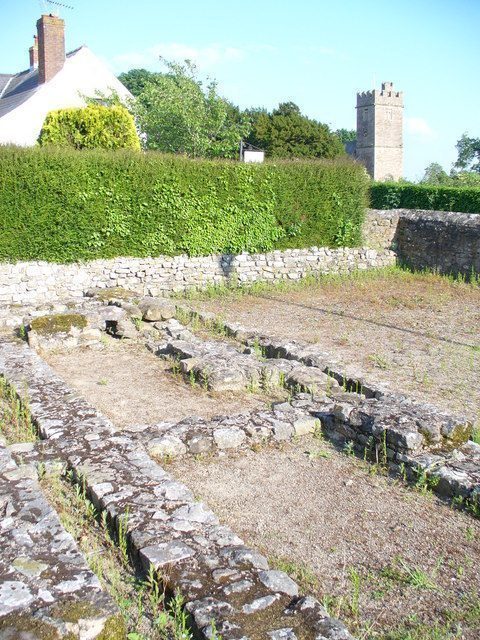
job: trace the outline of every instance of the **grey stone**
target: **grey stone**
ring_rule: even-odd
[[[266,634],[273,640],[297,640],[297,637],[292,628],[284,628],[271,631]]]
[[[210,437],[202,435],[194,435],[188,442],[188,449],[191,454],[196,455],[208,452],[212,450],[213,446],[213,439]]]
[[[246,441],[246,436],[244,432],[239,429],[222,428],[216,429],[213,433],[213,438],[216,444],[219,449],[226,449],[235,448],[240,446]]]
[[[294,432],[294,428],[291,424],[282,422],[276,422],[273,428],[274,436],[274,440],[280,441],[289,440],[292,436]]]
[[[185,454],[187,450],[185,444],[178,438],[174,436],[168,436],[168,435],[161,438],[151,440],[148,446],[149,455],[156,457],[177,457]]]
[[[300,436],[306,435],[314,432],[317,427],[319,423],[318,419],[310,416],[303,416],[295,420],[293,425],[295,433],[295,435]]]
[[[183,506],[177,509],[173,512],[172,517],[179,520],[183,520],[202,523],[218,524],[218,520],[211,510],[205,507],[204,503],[197,502],[192,504]]]
[[[223,590],[226,595],[229,595],[233,593],[242,593],[250,590],[253,585],[253,582],[245,579],[246,580],[240,580],[236,582],[231,583],[225,586]]]
[[[5,615],[17,609],[27,607],[34,599],[34,597],[26,584],[20,581],[7,581],[0,583],[0,616]]]
[[[115,334],[119,337],[125,339],[132,339],[134,340],[138,338],[139,334],[138,330],[133,323],[130,318],[126,318],[118,321],[115,326]]]
[[[242,608],[242,612],[247,615],[251,615],[256,613],[267,608],[273,604],[279,597],[275,595],[268,595],[256,599],[250,603],[245,604]]]
[[[230,603],[216,599],[212,597],[208,597],[203,599],[187,603],[186,608],[193,616],[198,627],[202,629],[207,628],[211,628],[211,622],[219,617],[223,618],[233,613],[233,608]]]
[[[269,568],[267,559],[261,554],[246,547],[234,547],[232,548],[227,548],[221,552],[222,556],[226,555],[230,559],[234,566],[238,566],[249,565],[257,569],[268,570]]]
[[[142,319],[149,322],[154,322],[163,320],[167,320],[175,316],[176,310],[174,303],[164,299],[156,298],[150,298],[146,297],[141,300],[138,305],[139,308],[142,313]]]
[[[273,591],[280,593],[284,593],[292,597],[297,596],[299,591],[298,586],[287,574],[282,571],[274,570],[268,571],[259,571],[259,580],[268,588]]]
[[[147,571],[150,564],[156,569],[169,564],[173,564],[185,559],[192,557],[195,553],[194,549],[179,541],[175,541],[175,542],[163,543],[146,547],[140,550],[140,556]]]

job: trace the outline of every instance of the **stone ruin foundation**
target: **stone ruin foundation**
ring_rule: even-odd
[[[26,391],[39,442],[10,445],[0,441],[0,506],[2,510],[2,552],[0,560],[0,637],[15,638],[37,626],[65,638],[124,638],[120,612],[101,586],[42,494],[37,478],[38,466],[61,465],[83,484],[91,501],[115,528],[126,522],[130,557],[135,565],[168,577],[168,591],[180,590],[197,637],[212,637],[212,623],[224,640],[256,639],[289,640],[348,640],[352,637],[342,622],[332,618],[318,601],[301,593],[297,584],[285,573],[270,569],[266,558],[249,547],[204,504],[195,499],[188,487],[174,479],[162,464],[165,459],[235,451],[301,437],[320,429],[335,442],[347,443],[360,454],[413,482],[420,475],[433,480],[434,491],[477,511],[480,507],[480,447],[470,440],[472,426],[464,417],[451,415],[369,383],[359,371],[347,370],[316,345],[276,341],[234,324],[223,323],[221,329],[230,339],[200,338],[177,319],[193,316],[206,327],[222,323],[211,314],[190,312],[168,300],[142,296],[120,289],[90,290],[85,298],[45,309],[17,309],[21,334],[26,333],[28,344],[6,332],[0,339],[0,373],[20,394]],[[138,425],[120,430],[62,382],[40,355],[59,346],[100,348],[104,334],[142,343],[156,356],[174,360],[182,373],[213,392],[284,386],[291,390],[291,400],[274,403],[270,409],[204,419],[192,416],[179,422]]]

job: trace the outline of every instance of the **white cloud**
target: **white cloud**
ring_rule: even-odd
[[[433,130],[425,119],[420,117],[406,117],[406,126],[407,132],[419,138],[427,139],[431,139],[436,137],[437,133]]]
[[[186,59],[190,60],[203,70],[208,70],[221,64],[242,61],[250,53],[248,48],[241,49],[215,43],[202,47],[194,47],[179,43],[159,43],[143,51],[131,52],[115,56],[113,60],[115,66],[124,70],[135,67],[141,67],[160,68],[159,56],[179,62]]]

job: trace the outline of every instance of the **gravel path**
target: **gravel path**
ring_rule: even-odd
[[[338,452],[327,443],[308,438],[295,445],[203,461],[186,460],[169,465],[169,470],[186,484],[214,510],[221,520],[230,526],[251,545],[261,549],[271,557],[283,559],[295,573],[301,572],[320,598],[331,598],[332,609],[348,620],[357,632],[374,624],[373,631],[364,638],[384,637],[383,632],[402,624],[411,615],[416,614],[420,622],[430,625],[447,621],[447,610],[455,611],[458,619],[465,621],[466,611],[477,605],[477,619],[471,624],[464,622],[464,640],[478,640],[477,627],[480,623],[480,523],[467,514],[453,510],[429,494],[421,495],[382,476],[369,474],[362,462]],[[435,585],[434,589],[413,586],[416,570],[423,571]],[[358,614],[351,610],[355,600],[355,575],[359,575]]]
[[[110,339],[102,350],[80,349],[73,351],[58,351],[45,354],[44,358],[63,379],[119,427],[135,424],[152,424],[162,421],[177,421],[192,415],[208,418],[221,414],[237,413],[265,407],[269,397],[249,393],[237,394],[229,393],[215,394],[206,392],[198,386],[193,387],[178,374],[174,376],[169,370],[170,365],[151,353],[142,345]]]

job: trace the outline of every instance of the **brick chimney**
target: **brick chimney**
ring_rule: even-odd
[[[34,36],[34,42],[33,46],[29,48],[29,50],[30,70],[36,69],[38,66],[38,38],[35,34]]]
[[[56,16],[51,14],[42,16],[37,22],[38,44],[38,58],[39,80],[40,84],[50,81],[63,67],[65,60],[65,43],[64,20]]]

